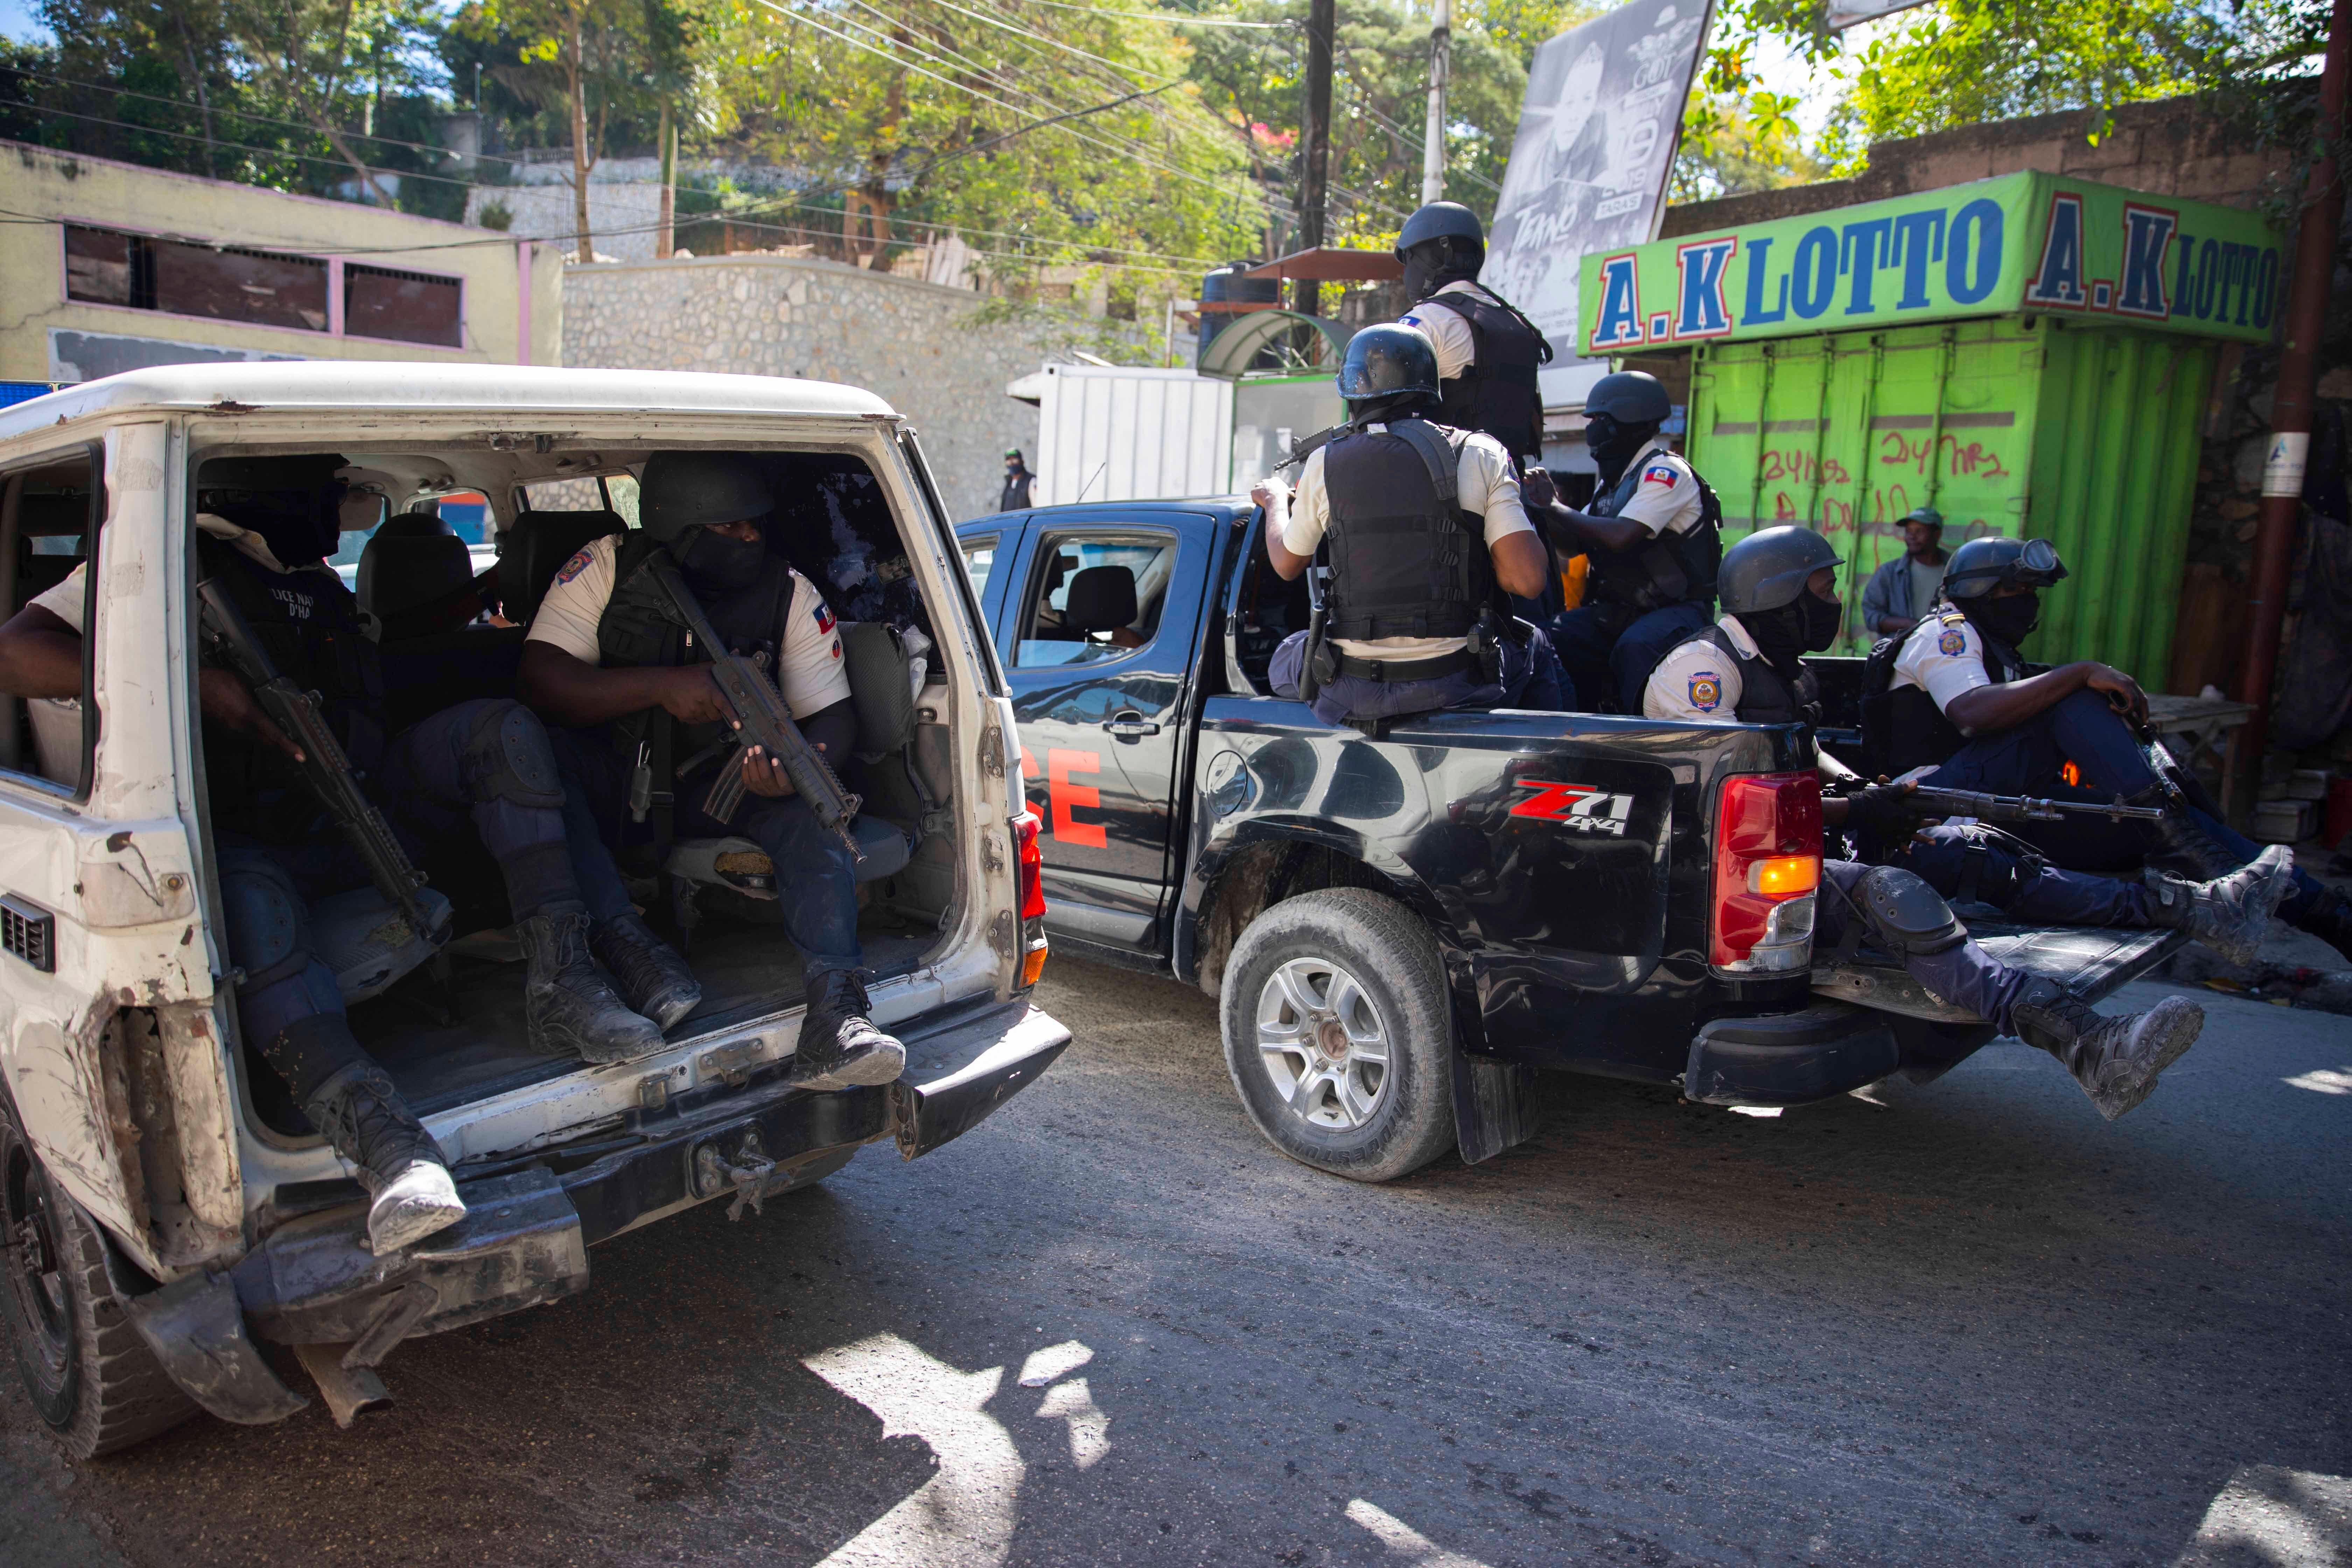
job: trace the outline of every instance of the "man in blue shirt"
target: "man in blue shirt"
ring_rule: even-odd
[[[1869,637],[1906,635],[1924,617],[1938,595],[1948,555],[1938,547],[1943,520],[1937,509],[1925,505],[1910,512],[1901,522],[1906,552],[1879,567],[1866,584],[1862,604],[1862,622]]]

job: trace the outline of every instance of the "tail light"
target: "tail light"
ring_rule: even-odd
[[[1710,962],[1717,969],[1745,974],[1777,973],[1809,969],[1817,891],[1822,875],[1822,805],[1818,775],[1807,773],[1733,775],[1721,784],[1717,817]]]
[[[1013,820],[1022,936],[1024,953],[1021,984],[1024,987],[1034,985],[1041,973],[1049,948],[1042,925],[1046,908],[1042,881],[1043,859],[1039,841],[1041,820],[1034,810],[1025,810]]]

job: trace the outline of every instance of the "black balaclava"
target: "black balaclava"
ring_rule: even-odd
[[[721,596],[750,585],[762,563],[766,549],[764,539],[746,542],[714,531],[710,527],[699,525],[685,530],[669,546],[688,584],[697,594]]]
[[[2013,650],[2037,627],[2039,615],[2039,593],[2030,593],[1998,598],[1990,595],[1955,602],[1971,622],[1978,626],[1989,637]]]
[[[1738,615],[1738,618],[1754,639],[1763,658],[1777,669],[1793,674],[1804,652],[1823,651],[1833,644],[1842,623],[1843,605],[1835,599],[1825,599],[1807,589],[1790,604],[1769,611]]]
[[[1443,237],[1416,245],[1405,255],[1403,283],[1410,298],[1415,300],[1427,300],[1450,283],[1475,279],[1481,258],[1471,258],[1466,265],[1455,257],[1451,240]]]
[[[317,489],[257,490],[224,489],[201,491],[199,508],[261,536],[280,565],[289,568],[316,563],[337,552],[341,541],[341,507],[347,487],[339,482]]]
[[[1602,489],[1613,488],[1620,480],[1629,462],[1659,428],[1657,422],[1624,425],[1607,413],[1597,413],[1589,416],[1585,434],[1588,449],[1598,467]]]
[[[1403,393],[1375,399],[1356,400],[1350,403],[1350,424],[1358,428],[1375,423],[1386,424],[1415,416],[1425,416],[1431,410],[1431,401],[1425,393]]]

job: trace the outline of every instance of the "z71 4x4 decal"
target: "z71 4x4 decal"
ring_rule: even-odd
[[[1624,837],[1633,804],[1632,795],[1608,793],[1592,786],[1528,778],[1514,781],[1514,787],[1537,791],[1536,795],[1511,806],[1509,816],[1555,822],[1581,832]]]

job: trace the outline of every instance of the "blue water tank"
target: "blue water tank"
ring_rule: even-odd
[[[1216,302],[1279,304],[1280,284],[1278,279],[1249,278],[1246,272],[1260,264],[1252,260],[1236,260],[1202,277],[1200,297],[1203,308]],[[1201,313],[1195,367],[1217,334],[1239,319],[1236,315],[1205,310]],[[1276,368],[1280,358],[1270,353],[1260,355],[1256,368]]]

